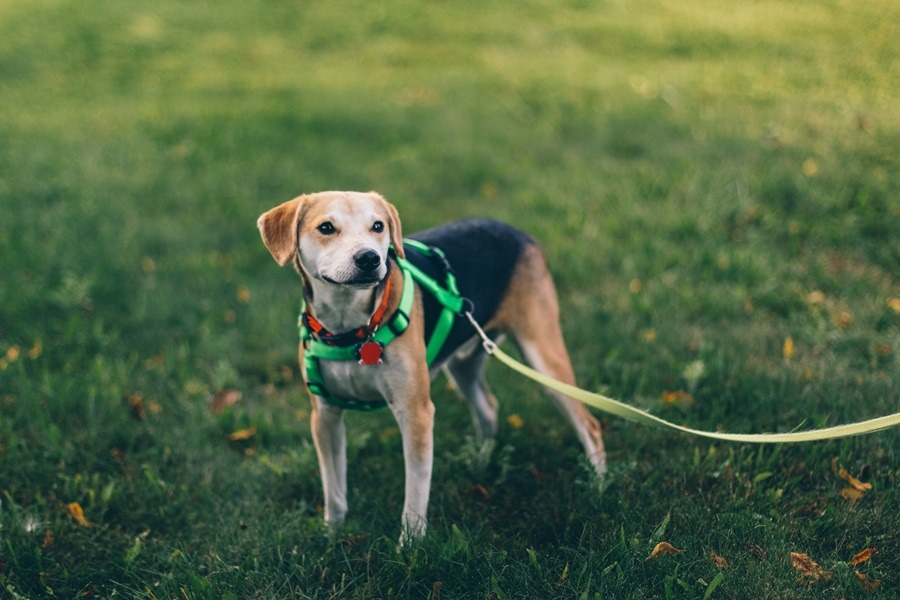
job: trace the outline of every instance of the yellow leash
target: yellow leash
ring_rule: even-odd
[[[481,338],[483,347],[488,354],[494,356],[508,367],[530,379],[583,403],[603,411],[635,422],[666,427],[694,435],[721,440],[751,443],[790,443],[814,441],[866,434],[900,425],[900,412],[860,422],[813,430],[787,433],[745,434],[720,433],[697,430],[672,423],[646,412],[600,394],[589,392],[547,376],[517,361],[505,353],[486,334],[469,312],[465,312],[467,317]]]

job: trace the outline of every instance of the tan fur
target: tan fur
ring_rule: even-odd
[[[539,247],[530,245],[525,251],[516,266],[505,297],[498,310],[484,329],[497,329],[509,333],[534,367],[565,383],[576,385],[574,373],[560,327],[558,299],[551,275]],[[583,404],[562,395],[550,392],[560,409],[567,417],[575,428],[581,442],[598,472],[602,475],[606,470],[606,457],[599,423]]]
[[[276,207],[262,214],[257,221],[257,225],[261,233],[264,243],[277,262],[282,266],[288,264],[295,257],[297,244],[297,226],[301,213],[300,208],[307,196],[299,196]]]

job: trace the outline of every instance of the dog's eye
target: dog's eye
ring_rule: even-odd
[[[321,234],[326,235],[330,235],[335,233],[335,228],[331,222],[326,221],[319,225],[317,229]]]
[[[381,221],[377,221],[372,225],[372,230],[377,233],[381,233],[384,229],[384,225]]]

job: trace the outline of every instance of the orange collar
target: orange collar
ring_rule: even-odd
[[[354,331],[350,331],[336,334],[327,331],[317,319],[311,315],[308,307],[303,316],[303,321],[306,325],[321,341],[331,345],[350,345],[355,344],[357,340],[365,340],[376,331],[381,324],[388,306],[391,286],[391,279],[390,274],[386,277],[383,297],[370,319],[368,325],[360,327]]]

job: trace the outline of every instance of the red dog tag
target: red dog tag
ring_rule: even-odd
[[[370,340],[357,345],[357,355],[360,365],[375,365],[382,364],[383,348],[382,343]]]

